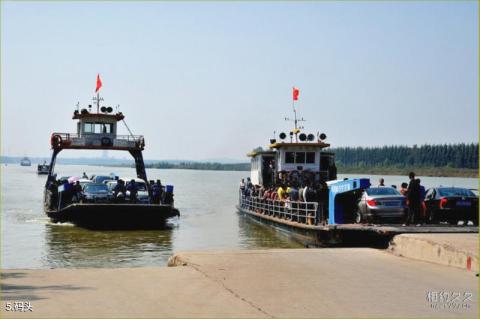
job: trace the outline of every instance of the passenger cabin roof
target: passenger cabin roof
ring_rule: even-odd
[[[279,143],[274,143],[269,146],[269,147],[274,149],[289,148],[304,147],[321,148],[325,148],[330,146],[330,144],[322,142],[296,142],[288,143],[283,142]]]
[[[247,153],[247,156],[250,157],[255,157],[259,155],[275,155],[275,151],[254,151]]]
[[[94,120],[100,121],[103,120],[110,121],[114,120],[116,121],[120,121],[124,119],[124,116],[122,112],[117,113],[115,114],[95,113],[85,112],[87,113],[81,113],[77,111],[75,111],[73,115],[72,119],[76,119],[83,120],[81,119]]]

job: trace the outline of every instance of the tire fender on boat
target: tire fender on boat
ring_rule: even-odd
[[[53,134],[51,137],[51,146],[53,147],[57,147],[61,146],[62,142],[62,138],[61,136],[57,134]]]

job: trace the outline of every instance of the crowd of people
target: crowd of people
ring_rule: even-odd
[[[411,224],[415,224],[418,226],[426,223],[427,222],[425,199],[426,191],[425,187],[421,184],[421,180],[417,178],[414,172],[409,172],[409,178],[410,182],[408,183],[405,182],[400,185],[399,193],[407,198],[407,205],[408,207],[403,225],[403,226],[407,226]],[[383,178],[380,177],[378,187],[385,187],[385,183]],[[391,185],[391,187],[397,189],[396,185]]]
[[[297,215],[297,221],[303,221],[298,219],[298,214],[293,214],[292,211],[304,210],[309,208],[307,203],[318,203],[318,208],[314,224],[326,220],[326,214],[327,208],[326,203],[328,199],[328,187],[325,182],[311,182],[299,183],[298,181],[286,182],[280,182],[273,186],[267,187],[253,184],[249,178],[241,180],[239,188],[241,194],[245,200],[243,204],[256,211],[263,214],[276,215],[269,209],[261,209],[267,204],[278,203],[280,213],[275,217],[279,217],[289,220],[293,220]],[[411,224],[421,225],[426,223],[426,207],[424,202],[426,192],[425,187],[421,184],[421,180],[416,177],[414,172],[410,172],[409,176],[410,182],[400,184],[399,193],[406,197],[407,208],[404,221],[402,226],[407,226]],[[385,187],[385,180],[380,177],[378,187]],[[302,220],[308,223],[308,217]],[[396,189],[396,185],[391,186]]]
[[[70,183],[67,179],[56,179],[56,175],[53,175],[49,180],[47,184],[47,190],[50,192],[48,206],[52,209],[57,209],[59,206],[64,208],[67,204],[82,202],[85,197],[85,190],[79,180]],[[143,183],[141,184],[132,179],[126,182],[125,180],[115,176],[111,181],[116,183],[111,192],[109,200],[114,203],[122,203],[127,201],[130,203],[138,203],[139,199],[138,195],[139,191],[147,191]],[[149,183],[151,196],[148,201],[149,203],[158,204],[169,204],[173,203],[173,193],[165,191],[165,187],[158,178],[156,181],[150,179]],[[82,178],[88,179],[88,177],[84,171]]]
[[[296,181],[279,182],[275,185],[270,187],[266,187],[259,185],[254,185],[248,177],[246,183],[243,178],[240,183],[240,192],[244,199],[243,204],[249,206],[248,208],[256,210],[257,213],[266,214],[285,219],[310,224],[316,224],[326,219],[323,213],[327,209],[324,205],[328,196],[328,188],[326,183],[315,183],[308,181],[303,183]]]

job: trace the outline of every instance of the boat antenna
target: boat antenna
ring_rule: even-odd
[[[100,98],[99,91],[97,91],[97,96],[92,99],[94,101],[96,101],[97,107],[97,113],[99,113],[100,107],[100,101],[101,101],[105,100],[101,97]]]

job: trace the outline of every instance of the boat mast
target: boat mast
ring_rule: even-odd
[[[97,96],[91,99],[94,101],[96,101],[97,107],[97,113],[101,113],[99,112],[100,110],[100,101],[103,101],[104,99],[100,97],[99,92],[98,90],[97,92]]]
[[[293,120],[289,118],[286,117],[285,120],[288,121],[294,121],[294,131],[293,131],[295,135],[295,142],[298,142],[298,134],[301,128],[302,129],[304,128],[302,127],[298,127],[298,122],[302,122],[306,121],[303,118],[303,116],[301,119],[297,119],[297,117],[295,105],[294,102],[295,102],[292,98],[292,107],[294,114],[294,118]]]

